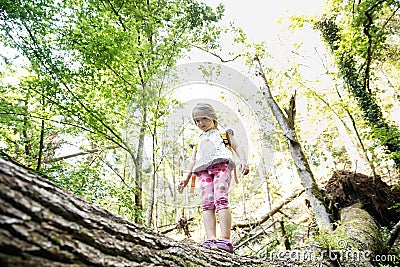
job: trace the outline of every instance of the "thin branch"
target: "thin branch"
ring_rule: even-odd
[[[76,153],[58,157],[57,158],[47,159],[44,160],[43,163],[48,163],[60,161],[71,158],[84,155],[91,154],[104,151],[105,150],[115,149],[121,147],[118,145],[113,145],[115,146],[110,146],[100,149],[92,149],[83,151]]]
[[[344,107],[344,108],[350,119],[352,123],[353,128],[357,137],[358,141],[367,160],[373,173],[374,179],[376,179],[377,175],[375,169],[375,167],[373,163],[370,159],[367,153],[367,151],[362,140],[360,135],[354,118],[347,107]],[[336,87],[336,91],[338,95],[342,102],[343,102],[342,97],[338,89]],[[345,126],[344,122],[343,123]]]
[[[117,172],[109,162],[104,160],[105,159],[99,158],[102,162],[106,164],[113,172],[113,173],[119,177],[123,184],[127,187],[129,187],[129,186],[126,182],[124,178]],[[107,147],[98,152],[102,152],[107,149],[112,149],[117,148],[119,147]]]
[[[226,63],[231,62],[235,60],[240,57],[245,56],[241,54],[239,54],[230,59],[226,60],[224,59],[219,55],[213,52],[207,50],[199,46],[195,45],[192,46],[196,48],[197,48],[214,56],[218,58],[222,63]]]
[[[114,7],[110,0],[107,0],[107,2],[111,8],[114,14],[116,15],[124,30],[125,32],[127,29],[127,28],[124,23],[121,17],[118,12]]]
[[[62,121],[58,121],[53,119],[45,118],[42,117],[29,114],[29,117],[42,120],[49,121],[53,122],[78,128],[93,134],[99,133],[92,130],[86,128],[82,126]],[[128,152],[131,156],[135,164],[136,159],[135,155],[129,147],[129,146],[126,142],[122,140],[121,143],[105,134],[106,135],[104,135],[106,139],[112,142],[117,146],[123,149]],[[0,112],[0,115],[17,115],[15,116],[22,115],[20,116],[27,115],[28,114],[21,114],[10,112]],[[14,143],[16,142],[11,141]]]
[[[400,233],[400,221],[396,223],[396,224],[389,233],[389,236],[386,243],[386,250],[389,250],[391,248],[398,237]]]
[[[285,205],[289,203],[296,198],[302,194],[305,190],[306,189],[297,189],[288,197],[282,200],[276,205],[268,212],[258,220],[256,221],[244,223],[237,223],[233,225],[232,224],[232,229],[239,228],[249,228],[253,226],[259,225],[263,223],[276,213]]]
[[[279,221],[275,221],[273,222],[265,228],[262,228],[261,230],[247,238],[247,239],[236,245],[235,244],[235,249],[237,249],[241,247],[251,241],[255,239],[259,236],[263,234],[266,234],[265,230],[268,229],[276,224]]]

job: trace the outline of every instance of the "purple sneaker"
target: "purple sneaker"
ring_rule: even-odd
[[[226,240],[217,240],[216,243],[216,247],[219,249],[224,250],[228,252],[233,252],[233,245],[230,241]]]
[[[204,241],[202,245],[203,247],[213,249],[213,248],[217,248],[216,243],[217,241],[214,239],[209,239],[205,241]]]

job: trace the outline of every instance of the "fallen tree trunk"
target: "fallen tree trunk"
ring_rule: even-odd
[[[340,209],[341,223],[340,227],[348,234],[349,238],[348,240],[343,240],[344,249],[351,249],[360,251],[364,251],[368,250],[372,255],[376,255],[382,251],[383,242],[379,232],[379,228],[370,214],[366,211],[362,209],[362,204],[358,203],[346,208]]]
[[[279,257],[270,256],[262,259],[243,257],[233,254],[217,250],[210,250],[189,242],[179,242],[122,218],[84,200],[58,187],[52,182],[25,169],[0,158],[0,266],[141,266],[286,266],[290,264],[294,266],[315,266],[323,262],[324,266],[334,266],[325,252],[324,257],[316,257],[308,261],[303,261],[284,254]],[[356,216],[346,217],[351,219],[344,225],[355,226],[351,235],[358,237],[357,223],[352,222]],[[371,236],[372,240],[377,237]]]
[[[386,255],[383,256],[378,254],[382,253],[383,243],[380,231],[373,217],[368,212],[363,209],[361,202],[345,208],[340,210],[341,223],[338,228],[332,234],[331,242],[333,241],[332,247],[330,247],[324,252],[329,259],[329,260],[337,262],[337,266],[377,266],[377,264],[390,264],[384,266],[394,266],[395,262],[387,261],[390,257]],[[386,263],[382,260],[386,258]]]
[[[151,230],[128,221],[97,206],[89,203],[67,191],[60,188],[48,180],[0,158],[0,266],[140,266],[275,266],[279,266],[279,261],[267,262],[257,259],[241,257],[237,255],[203,248],[195,244],[180,242],[156,233]]]

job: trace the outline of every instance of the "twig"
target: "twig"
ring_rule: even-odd
[[[231,59],[226,60],[224,59],[219,55],[213,52],[207,50],[199,46],[195,45],[192,46],[196,48],[197,48],[214,56],[218,58],[223,63],[231,62],[244,55],[240,54],[239,54],[235,56]]]
[[[247,228],[261,224],[268,220],[269,218],[279,211],[282,207],[290,202],[294,199],[301,195],[305,190],[303,189],[298,189],[293,192],[293,194],[281,201],[267,213],[260,219],[256,221],[244,223],[237,223],[233,225],[232,224],[232,229],[239,228]]]
[[[122,146],[116,145],[112,146],[111,146],[100,149],[92,149],[76,153],[63,156],[51,159],[44,160],[43,163],[55,162],[70,158],[79,156],[88,154],[92,154],[98,152],[105,151],[103,150],[115,149],[120,147]]]

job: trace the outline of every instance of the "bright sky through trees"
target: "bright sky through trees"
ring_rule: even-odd
[[[302,43],[300,59],[304,62],[299,62],[301,75],[307,80],[322,79],[321,74],[325,73],[321,60],[316,52],[317,49],[324,50],[319,34],[316,30],[308,29],[297,32],[288,30],[291,16],[312,16],[322,12],[323,0],[302,1],[291,0],[287,1],[253,1],[204,0],[208,4],[215,8],[221,2],[225,7],[225,15],[221,23],[224,27],[228,27],[233,22],[236,27],[242,28],[250,43],[256,43],[265,42],[269,48],[268,52],[272,55],[276,63],[275,68],[286,67],[287,62],[292,61],[293,43]],[[247,110],[246,101],[232,101],[229,90],[235,90],[235,88],[224,89],[224,87],[216,85],[210,86],[206,84],[200,85],[189,84],[180,88],[175,92],[175,96],[184,103],[197,99],[205,98],[225,104],[241,119],[245,129],[248,129],[247,138],[251,148],[250,151],[258,151],[263,148],[253,146],[259,136],[250,138],[251,133],[259,130],[259,125],[252,123],[257,120],[253,114],[244,112],[238,115],[237,110]],[[189,56],[179,63],[183,64],[193,62],[211,62],[221,64],[221,59],[194,47]],[[241,53],[240,48],[233,43],[231,36],[223,36],[221,43],[222,50],[218,55],[227,60],[232,58]],[[261,81],[253,76],[245,65],[243,57],[224,64],[241,72],[249,77],[257,86],[261,86]],[[250,157],[253,164],[261,155],[253,152]],[[236,124],[232,123],[231,127],[235,129]],[[301,110],[301,103],[298,103],[299,107]]]

